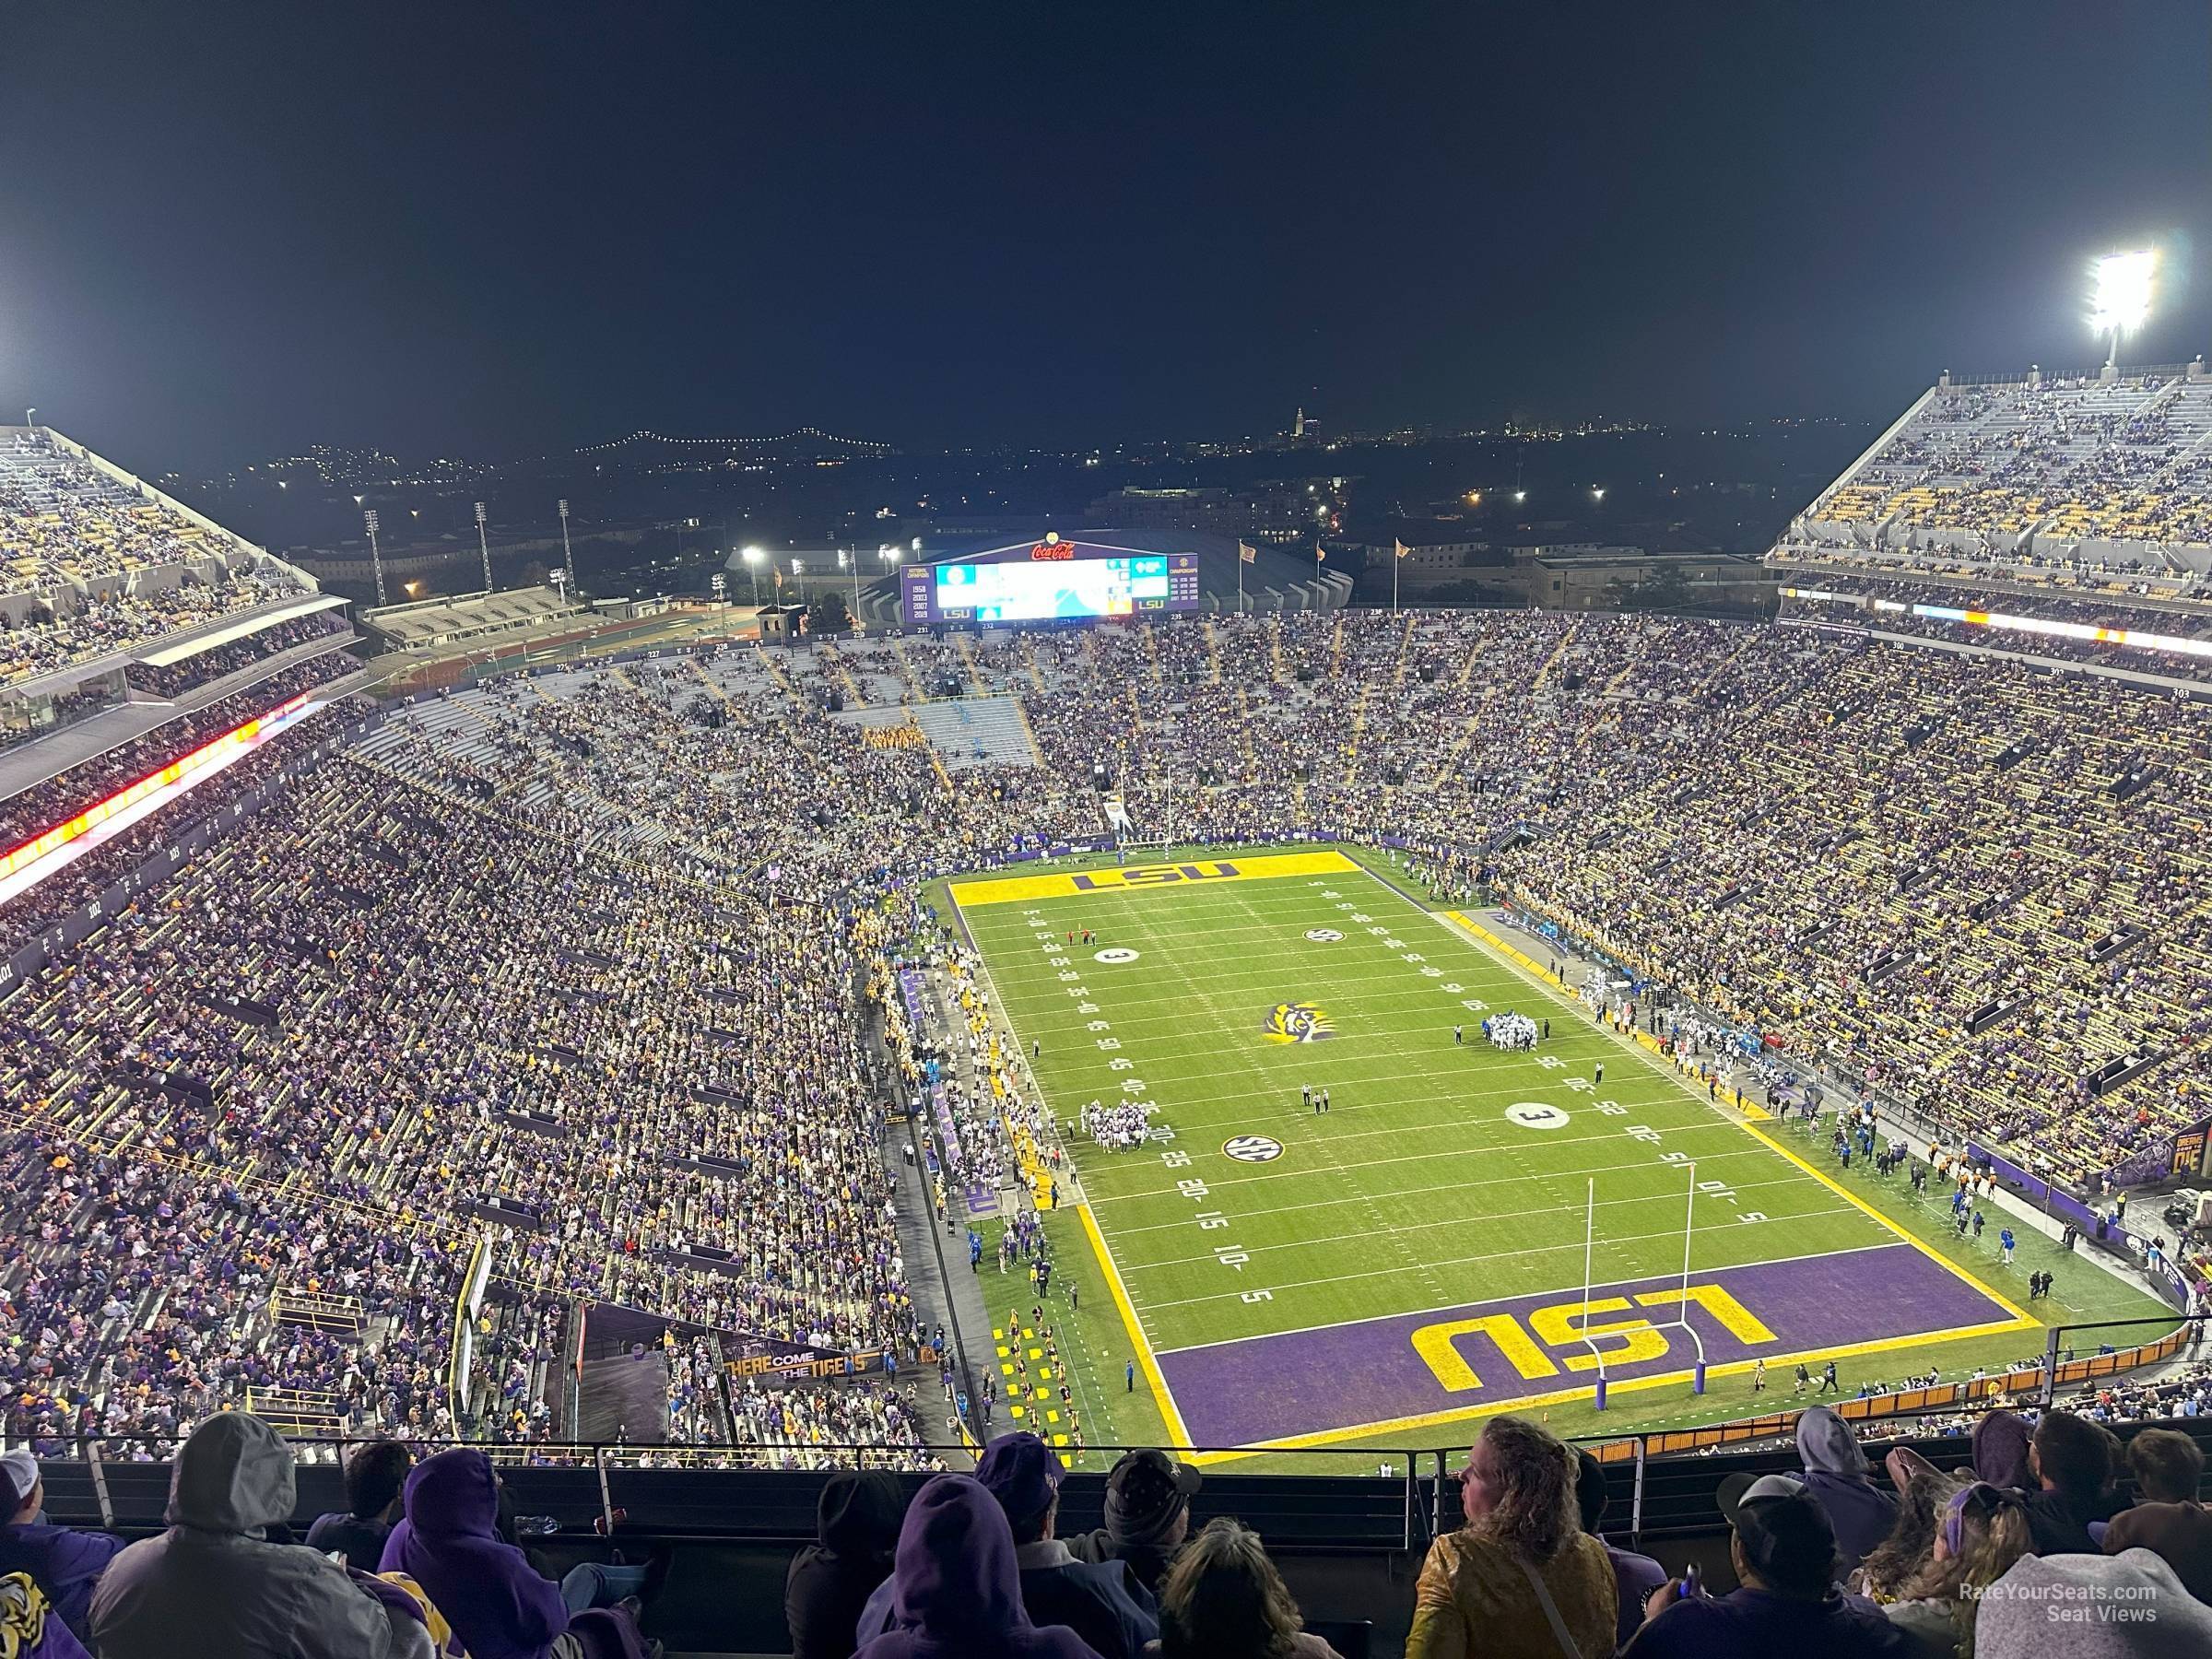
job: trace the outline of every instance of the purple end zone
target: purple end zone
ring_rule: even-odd
[[[1161,1353],[1158,1361],[1196,1446],[1228,1448],[1593,1386],[1588,1347],[1571,1332],[1581,1324],[1580,1288],[1476,1302],[1441,1311],[1379,1317],[1315,1330],[1259,1336]],[[1692,1273],[1689,1320],[1712,1365],[1922,1335],[2012,1319],[2004,1307],[1910,1244],[1901,1242],[1791,1261]],[[1590,1324],[1677,1319],[1680,1277],[1674,1274],[1593,1288]],[[1625,1338],[1595,1333],[1613,1384],[1692,1368],[1696,1346],[1677,1329],[1658,1333],[1665,1350],[1625,1363],[1619,1358]],[[1627,1299],[1628,1310],[1598,1309],[1600,1299]],[[1480,1320],[1483,1326],[1456,1332],[1437,1327]],[[1722,1323],[1723,1311],[1747,1333],[1740,1335]],[[1697,1300],[1698,1287],[1714,1288],[1705,1301]]]

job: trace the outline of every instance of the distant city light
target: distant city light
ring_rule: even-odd
[[[1593,495],[1594,500],[1602,501],[1606,493],[1605,488],[1597,487],[1593,489]]]
[[[2138,332],[2147,320],[2152,303],[2159,256],[2155,248],[2115,253],[2100,258],[2092,266],[2092,287],[2088,322],[2094,335],[2110,336],[2112,343],[2108,364],[2115,364],[2122,337]]]

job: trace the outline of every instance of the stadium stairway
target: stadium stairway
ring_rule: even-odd
[[[670,1375],[667,1359],[662,1348],[649,1346],[641,1358],[621,1351],[584,1361],[579,1396],[579,1438],[593,1442],[614,1441],[619,1430],[624,1440],[632,1444],[661,1443],[666,1440]]]
[[[921,1162],[923,1136],[894,1127],[891,1138],[894,1147],[914,1147],[917,1161],[908,1165],[901,1152],[894,1152],[893,1174],[899,1192],[895,1222],[901,1259],[909,1265],[915,1314],[929,1328],[945,1325],[952,1338],[956,1374],[965,1372],[960,1384],[973,1394],[986,1366],[994,1362],[989,1341],[991,1327],[984,1294],[1013,1279],[996,1275],[996,1218],[969,1217],[966,1197],[956,1192],[947,1194],[954,1211],[948,1227],[935,1225],[930,1184]],[[935,1377],[924,1373],[915,1380],[922,1392],[925,1427],[935,1439],[944,1439],[943,1420],[930,1421],[928,1414],[940,1407],[949,1412]],[[991,1282],[968,1269],[966,1231],[971,1221],[983,1236]]]
[[[1017,700],[1006,695],[935,700],[914,707],[915,719],[951,771],[991,763],[1036,767],[1041,761]]]

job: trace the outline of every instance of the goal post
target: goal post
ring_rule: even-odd
[[[1697,1186],[1695,1163],[1685,1166],[1688,1177],[1681,1273],[1677,1294],[1677,1311],[1674,1318],[1650,1323],[1653,1331],[1681,1330],[1691,1340],[1695,1352],[1692,1394],[1702,1395],[1707,1390],[1708,1360],[1700,1334],[1688,1318]],[[1596,1371],[1594,1408],[1602,1412],[1609,1406],[1609,1383],[1606,1356],[1589,1331],[1593,1297],[1595,1203],[1594,1176],[1587,1182],[1585,1220],[1585,1261],[1581,1323],[1582,1339],[1590,1353]]]
[[[1596,1371],[1594,1409],[1603,1412],[1608,1407],[1608,1380],[1606,1369],[1606,1357],[1589,1332],[1594,1232],[1594,1176],[1587,1182],[1585,1223],[1585,1271],[1580,1327],[1583,1341],[1589,1349]]]

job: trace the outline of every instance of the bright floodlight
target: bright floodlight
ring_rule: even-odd
[[[2112,336],[2111,363],[2115,364],[2122,336],[2138,332],[2147,319],[2152,300],[2158,253],[2154,248],[2111,253],[2098,260],[2092,268],[2093,284],[2089,322],[2093,334]]]

